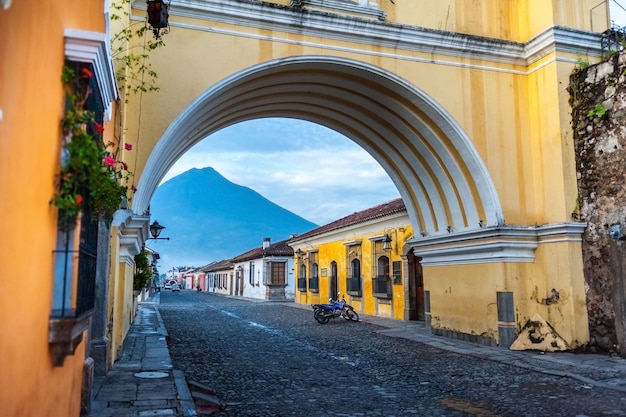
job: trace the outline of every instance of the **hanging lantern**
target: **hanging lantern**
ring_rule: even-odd
[[[162,0],[147,0],[148,23],[152,28],[155,39],[160,39],[162,34],[168,33],[168,16],[169,4]]]

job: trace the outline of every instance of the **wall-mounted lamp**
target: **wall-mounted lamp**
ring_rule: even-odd
[[[453,228],[452,226],[448,226],[446,230],[447,230],[448,233],[452,233],[454,229]]]
[[[150,240],[167,240],[171,239],[169,237],[165,237],[163,238],[159,237],[161,232],[165,227],[161,225],[155,220],[149,227],[150,232],[152,236],[152,238],[147,238]]]
[[[485,224],[483,220],[479,220],[479,227],[481,228],[485,227]]]
[[[169,15],[168,11],[170,5],[163,0],[147,0],[148,23],[152,28],[155,39],[159,40],[161,36],[168,33],[168,19]]]
[[[382,241],[383,243],[383,247],[382,245],[383,250],[388,251],[392,250],[392,246],[391,244],[392,240],[390,236],[387,234],[386,233]]]

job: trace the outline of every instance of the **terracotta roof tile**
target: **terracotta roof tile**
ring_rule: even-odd
[[[262,258],[266,256],[286,256],[293,257],[294,253],[292,248],[287,244],[288,240],[283,240],[270,245],[265,251],[262,246],[250,250],[231,259],[232,263],[242,262],[254,259],[258,259]]]
[[[399,198],[352,214],[297,236],[289,240],[290,242],[312,237],[328,232],[357,224],[398,213],[406,212],[406,207],[402,199]]]

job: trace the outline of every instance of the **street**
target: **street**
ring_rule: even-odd
[[[545,374],[487,360],[482,360],[442,350],[409,340],[376,334],[377,326],[362,322],[351,322],[338,318],[322,326],[314,320],[311,309],[293,307],[293,303],[259,302],[185,290],[178,292],[162,291],[159,310],[170,337],[169,346],[175,369],[183,370],[187,381],[197,381],[213,388],[228,406],[216,416],[346,416],[626,416],[626,395],[617,391],[588,386],[574,379]]]

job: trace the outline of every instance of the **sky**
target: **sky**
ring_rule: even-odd
[[[626,0],[609,0],[611,20],[616,25],[622,27],[626,26]]]
[[[386,173],[368,153],[343,135],[322,126],[300,120],[275,118],[244,122],[224,129],[215,133],[196,145],[178,160],[165,177],[165,181],[192,168],[211,167],[233,183],[251,188],[271,201],[300,216],[319,225],[323,225],[353,213],[399,197],[398,191]],[[626,0],[610,0],[611,19],[617,26],[626,26]]]
[[[183,155],[170,170],[163,182],[192,168],[212,167],[229,181],[252,189],[276,204],[318,225],[323,225],[353,213],[397,198],[400,194],[386,172],[366,151],[341,134],[320,125],[295,119],[274,118],[248,121],[222,129],[197,144]]]

